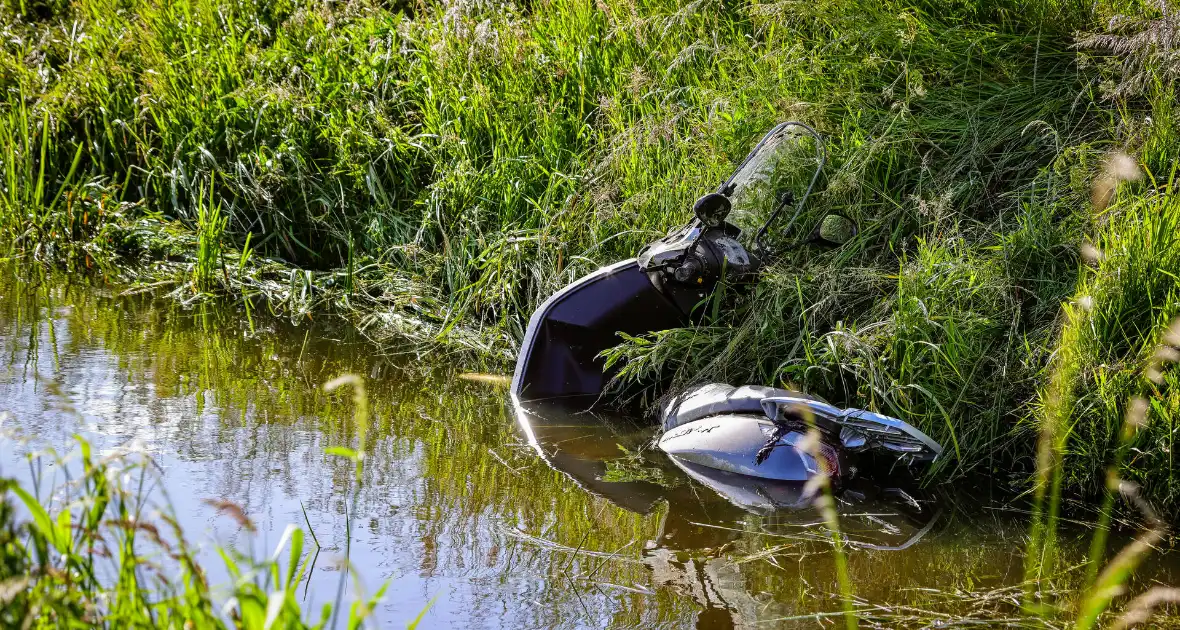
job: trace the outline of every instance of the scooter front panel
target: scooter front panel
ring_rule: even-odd
[[[659,292],[633,258],[600,269],[567,286],[548,299],[532,316],[519,354],[512,385],[512,392],[520,401],[577,396],[595,396],[601,393],[613,375],[606,372],[604,360],[598,357],[603,351],[620,343],[619,333],[636,335],[683,326],[686,320],[681,311]]]

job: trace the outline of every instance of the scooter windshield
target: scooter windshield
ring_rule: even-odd
[[[795,197],[790,207],[799,202],[822,164],[823,156],[822,149],[810,129],[798,123],[783,123],[770,131],[750,153],[722,187],[722,192],[729,191],[732,208],[727,221],[742,229],[745,238],[753,238],[756,233],[770,218],[788,192]],[[777,219],[783,221],[789,219],[794,210],[788,206]],[[784,222],[781,226],[770,225],[771,233],[786,226]]]

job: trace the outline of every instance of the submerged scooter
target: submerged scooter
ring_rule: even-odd
[[[650,441],[650,429],[643,419],[608,410],[590,410],[551,401],[527,404],[517,409],[517,418],[537,455],[548,465],[585,490],[631,512],[647,514],[666,500],[674,520],[686,522],[733,521],[747,514],[776,517],[774,522],[795,528],[815,522],[812,498],[803,480],[775,480],[728,471],[679,458],[661,459],[642,454]],[[887,481],[859,478],[839,489],[837,511],[846,518],[845,532],[854,546],[875,549],[898,549],[907,547],[929,531],[937,514],[934,495],[917,487],[912,479],[892,478]],[[632,459],[640,470],[622,474],[611,464]],[[858,518],[869,513],[876,518],[860,523]],[[700,486],[713,490],[713,494],[699,492]],[[688,544],[682,534],[678,544]],[[882,528],[882,519],[891,523]]]
[[[657,444],[678,466],[695,465],[747,476],[785,481],[803,481],[821,473],[838,480],[850,478],[856,470],[852,459],[858,454],[872,452],[889,454],[905,464],[931,462],[941,454],[942,446],[916,428],[901,420],[861,409],[841,409],[813,396],[784,389],[760,386],[733,387],[725,384],[713,383],[692,388],[670,399],[662,411],[662,434]],[[809,444],[805,437],[813,430],[819,439]]]
[[[527,328],[510,389],[517,408],[541,401],[597,405],[615,372],[606,368],[602,353],[620,342],[619,334],[636,335],[691,325],[704,319],[704,305],[721,281],[734,287],[756,283],[761,269],[773,256],[767,241],[771,228],[788,207],[796,208],[783,233],[795,223],[821,174],[826,158],[823,140],[814,129],[800,122],[782,122],[765,135],[724,183],[695,203],[692,223],[643,248],[637,257],[601,268],[558,291],[535,311]],[[932,462],[942,452],[941,446],[913,426],[897,419],[858,409],[842,410],[803,393],[767,387],[709,384],[675,395],[664,408],[659,445],[675,463],[764,479],[801,482],[822,471],[839,479],[853,471],[847,460],[855,454],[873,450],[892,454],[909,462]],[[856,226],[842,215],[827,215],[799,245],[810,243],[841,245],[856,235]],[[814,142],[816,168],[797,203],[791,187],[801,182],[797,170],[808,137]],[[818,448],[805,443],[804,437],[812,426],[820,433]]]

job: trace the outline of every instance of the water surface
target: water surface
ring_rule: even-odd
[[[533,417],[526,432],[493,379],[464,380],[446,356],[393,356],[334,326],[312,321],[290,322],[207,306],[189,308],[143,295],[125,296],[113,288],[41,278],[32,282],[9,269],[0,275],[0,411],[11,412],[3,427],[33,441],[0,443],[0,475],[30,478],[24,454],[48,445],[67,453],[77,432],[105,451],[130,444],[148,451],[164,472],[153,496],[175,509],[190,538],[206,546],[203,557],[214,582],[226,577],[210,547],[216,541],[259,556],[271,550],[288,524],[309,525],[324,548],[301,594],[312,610],[335,599],[345,549],[369,591],[390,582],[377,619],[386,627],[401,627],[434,600],[422,627],[646,627],[650,628],[817,627],[840,609],[832,553],[815,512],[802,501],[798,510],[767,510],[758,491],[724,497],[647,449],[653,431],[645,420],[566,412]],[[993,615],[1015,602],[1022,570],[1023,518],[978,496],[967,501],[909,489],[908,507],[872,499],[888,489],[866,483],[842,495],[842,527],[860,544],[847,552],[858,604],[868,614],[908,615],[917,626],[945,617]],[[349,393],[324,393],[322,384],[343,372],[364,376],[371,406],[370,453],[356,507],[347,518],[354,477],[351,463],[323,452],[328,446],[356,444]],[[210,498],[240,504],[259,529],[254,535],[204,502]],[[1170,562],[1154,561],[1141,582],[1172,581]],[[1078,560],[1086,541],[1066,536],[1066,558]]]

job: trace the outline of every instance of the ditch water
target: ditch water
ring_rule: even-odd
[[[9,412],[1,428],[29,439],[0,442],[0,475],[31,479],[26,454],[47,445],[68,453],[80,433],[102,451],[132,444],[147,451],[163,471],[152,495],[156,504],[172,506],[191,541],[198,542],[213,584],[228,579],[212,546],[222,543],[261,557],[274,548],[288,524],[311,528],[323,548],[300,594],[310,612],[335,599],[346,549],[367,593],[390,583],[376,617],[383,627],[402,627],[433,602],[420,627],[643,627],[648,628],[827,627],[841,608],[831,546],[813,508],[769,511],[767,493],[694,480],[645,447],[654,433],[645,421],[572,413],[528,417],[527,431],[495,379],[465,379],[442,358],[393,358],[338,328],[310,321],[297,325],[224,309],[192,307],[85,283],[20,280],[6,269],[0,276],[0,412]],[[1025,517],[978,497],[968,500],[909,489],[905,495],[865,483],[841,494],[841,526],[856,543],[846,552],[857,605],[866,615],[937,624],[944,619],[1015,614],[1022,572]],[[329,446],[355,444],[349,393],[325,393],[322,384],[345,372],[365,377],[372,419],[364,483],[349,518],[354,469],[349,461],[324,453]],[[1140,586],[1180,577],[1171,560],[1155,557],[1140,574]],[[258,528],[252,534],[205,502],[206,498],[238,503]],[[1063,537],[1066,563],[1081,561],[1089,537],[1081,530]]]

